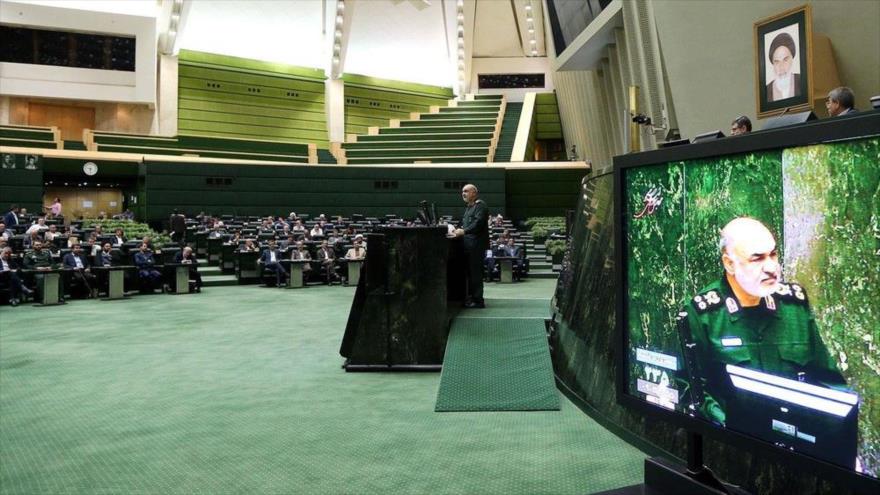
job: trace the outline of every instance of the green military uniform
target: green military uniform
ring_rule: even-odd
[[[734,394],[725,366],[729,364],[751,369],[786,378],[828,386],[846,386],[845,381],[821,339],[804,288],[796,284],[781,284],[776,292],[762,299],[758,306],[742,308],[725,276],[709,285],[686,304],[679,317],[679,327],[684,345],[685,359],[690,369],[692,398],[701,415],[715,422],[725,424],[729,398]]]
[[[474,302],[483,303],[483,267],[486,251],[489,247],[488,212],[488,206],[478,198],[473,205],[468,205],[462,218],[461,228],[464,232],[463,242],[468,264],[467,280],[468,298]]]
[[[38,252],[36,251],[31,251],[26,254],[24,260],[24,267],[28,269],[43,268],[54,268],[55,266],[50,253],[46,248]]]
[[[27,253],[24,257],[23,265],[25,269],[50,268],[57,268],[53,260],[50,251],[44,248],[39,252],[33,250]],[[44,290],[44,277],[37,275],[36,280],[37,291],[43,298]],[[61,302],[64,298],[64,283],[58,283],[58,297]]]

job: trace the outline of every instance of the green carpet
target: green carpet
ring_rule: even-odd
[[[238,286],[206,289],[203,293],[185,296],[138,296],[119,302],[76,301],[58,307],[0,307],[0,494],[193,494],[584,494],[641,482],[645,454],[610,433],[564,399],[560,411],[440,414],[433,412],[440,373],[344,373],[338,350],[355,288],[319,286],[295,291]],[[485,296],[542,298],[548,302],[556,281],[530,280],[517,284],[487,284]]]
[[[506,318],[465,318],[454,319],[448,340],[435,410],[439,412],[460,411],[527,411],[560,410],[559,394],[555,385],[544,323],[542,319]]]

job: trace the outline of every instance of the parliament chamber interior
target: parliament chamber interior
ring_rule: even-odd
[[[0,9],[0,494],[761,494],[880,494],[880,2],[851,0],[2,0]]]

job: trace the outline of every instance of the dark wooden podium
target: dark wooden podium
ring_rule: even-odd
[[[450,320],[449,301],[461,300],[464,282],[464,267],[456,251],[461,249],[460,241],[446,239],[446,227],[385,227],[367,236],[367,254],[351,309],[340,351],[341,356],[347,358],[344,366],[347,371],[439,371],[443,361]]]

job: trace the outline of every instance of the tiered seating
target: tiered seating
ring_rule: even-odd
[[[4,125],[0,127],[0,146],[7,146],[37,148],[50,149],[60,149],[62,142],[60,139],[60,132],[57,127],[18,126],[16,125]]]
[[[389,127],[371,128],[368,135],[351,135],[342,146],[334,148],[339,163],[359,164],[414,163],[420,162],[441,163],[489,162],[493,160],[505,108],[505,99],[499,95],[468,95],[464,101],[451,100],[448,107],[431,107],[431,113],[413,114],[411,120],[391,120]]]
[[[86,130],[84,134],[85,145],[91,151],[100,151],[145,154],[172,155],[251,160],[275,161],[299,163],[318,163],[317,150],[315,144],[303,144],[230,138],[181,135],[170,137],[115,133]]]

